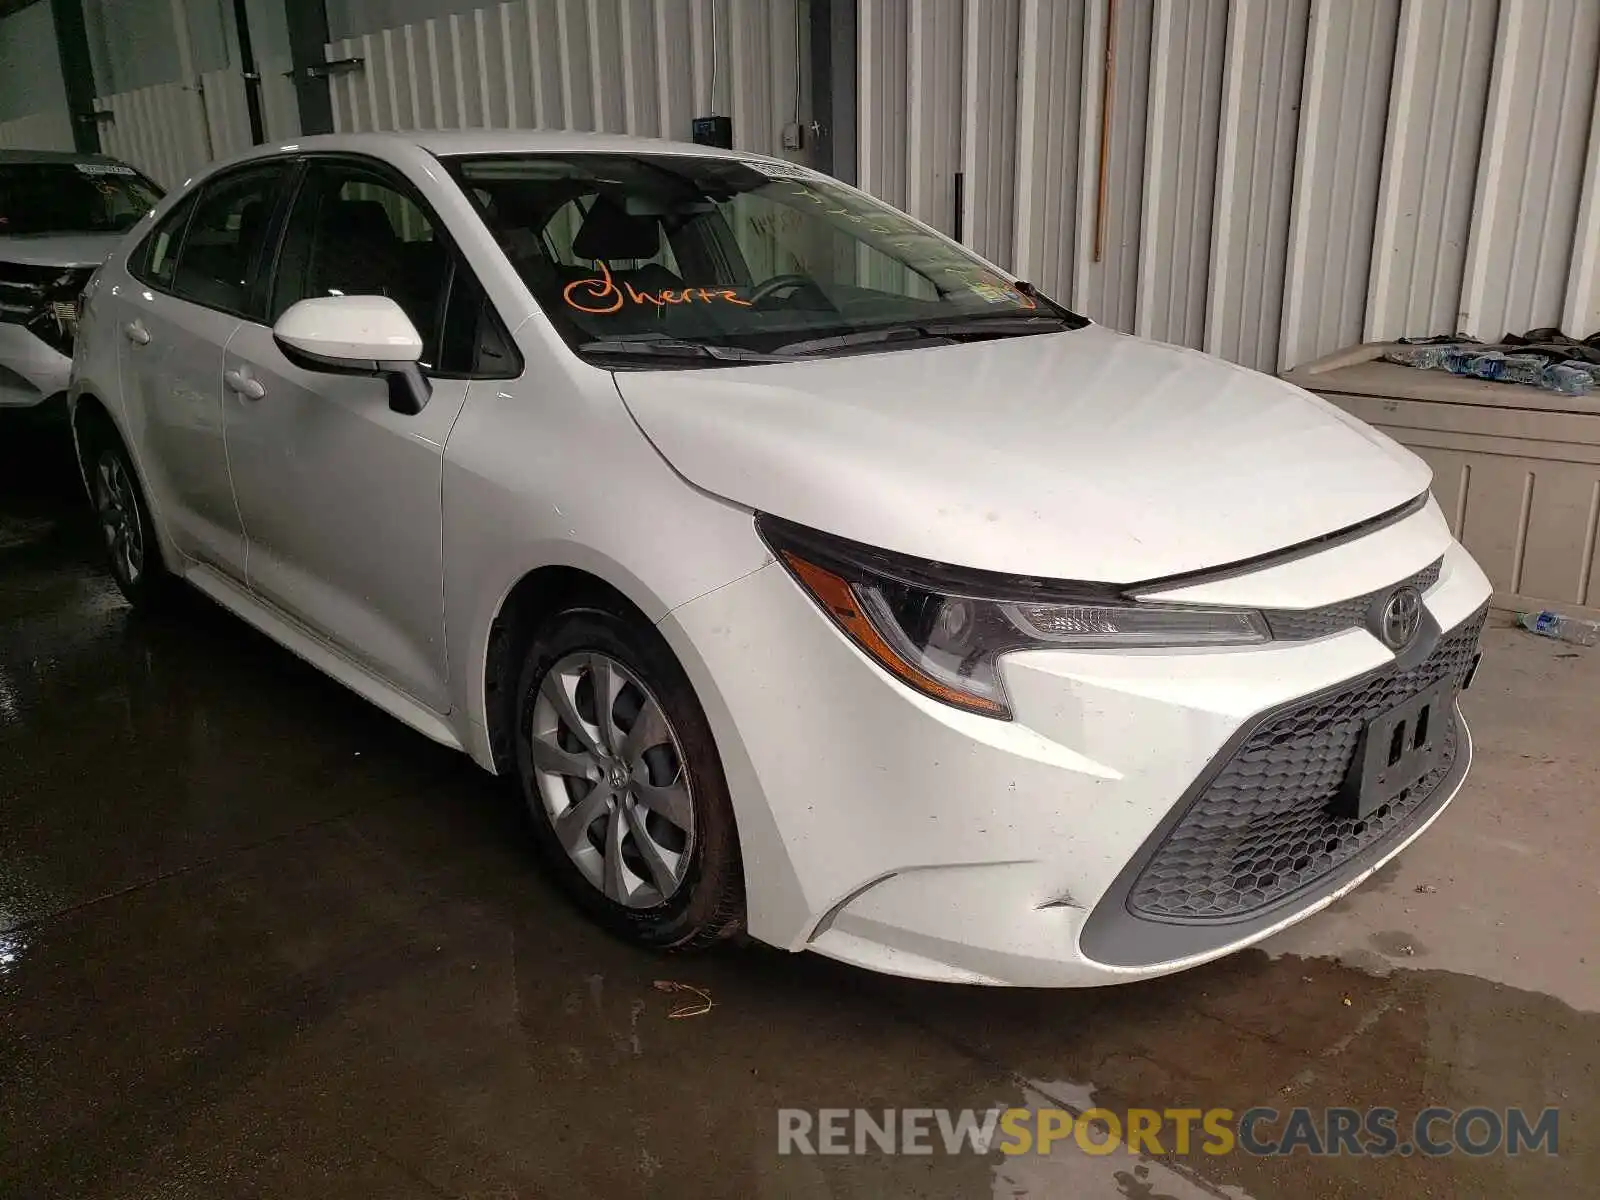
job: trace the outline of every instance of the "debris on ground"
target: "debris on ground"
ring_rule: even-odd
[[[652,985],[655,990],[670,994],[691,993],[698,998],[698,1002],[691,1001],[672,1010],[668,1015],[669,1019],[678,1019],[703,1015],[710,1012],[714,1006],[714,1002],[709,994],[702,989],[693,985],[669,980],[655,980]]]
[[[1430,884],[1424,883],[1416,886],[1415,891],[1420,894],[1433,894],[1438,891],[1437,887]]]
[[[1519,613],[1516,619],[1521,628],[1541,636],[1583,646],[1592,646],[1600,641],[1600,621],[1574,617],[1546,610],[1536,614]]]

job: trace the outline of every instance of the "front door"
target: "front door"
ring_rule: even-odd
[[[381,378],[303,370],[282,355],[267,324],[247,322],[236,333],[226,353],[226,441],[234,488],[248,541],[248,578],[251,589],[421,704],[443,714],[449,707],[443,626],[442,495],[444,444],[467,395],[468,380],[442,377],[437,356],[455,254],[407,184],[353,159],[312,159],[290,212],[271,293],[270,320],[302,297],[388,294],[404,308],[423,337],[423,369],[432,377],[432,397],[419,415],[400,415],[389,408],[387,383]]]

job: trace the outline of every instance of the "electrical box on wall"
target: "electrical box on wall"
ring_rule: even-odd
[[[726,116],[708,116],[692,118],[692,139],[694,143],[732,149],[732,119]]]

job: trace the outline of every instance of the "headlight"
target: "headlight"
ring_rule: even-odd
[[[1063,583],[984,572],[963,571],[870,548],[763,515],[757,521],[760,534],[800,585],[859,648],[907,685],[955,707],[1001,719],[1012,717],[997,662],[1003,654],[1017,650],[1060,647],[1077,649],[1244,645],[1269,641],[1270,634],[1262,614],[1251,610],[1140,603],[1115,585]]]

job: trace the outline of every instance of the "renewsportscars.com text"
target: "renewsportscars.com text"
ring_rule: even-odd
[[[1394,1108],[1252,1108],[1240,1111],[1225,1108],[1091,1109],[1080,1114],[1058,1108],[960,1109],[779,1109],[777,1127],[779,1153],[804,1155],[1048,1153],[1071,1146],[1087,1154],[1180,1155],[1195,1153],[1217,1156],[1241,1152],[1257,1156],[1408,1156],[1557,1154],[1559,1150],[1559,1109],[1425,1107],[1406,1120]]]

